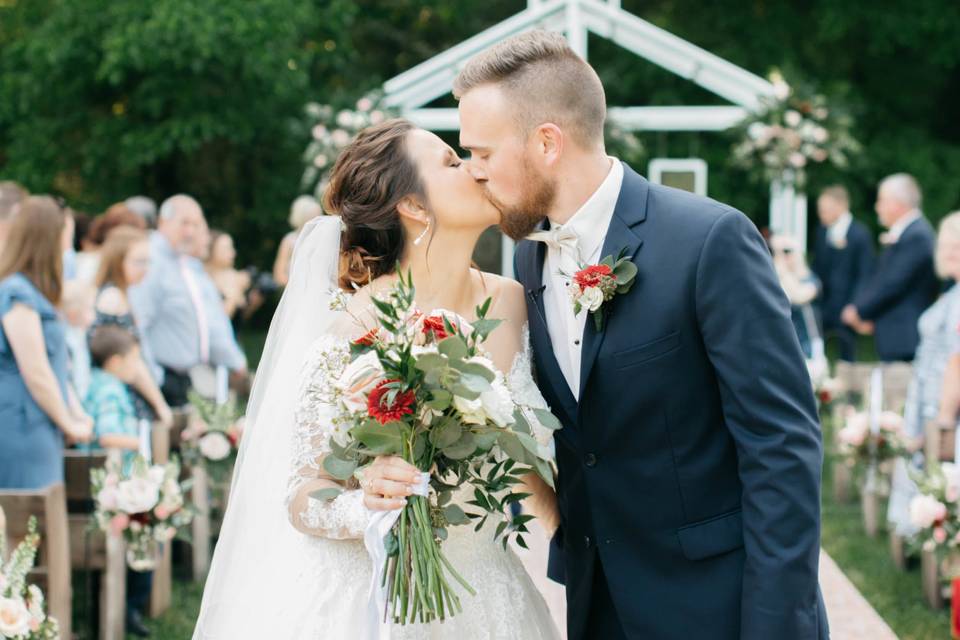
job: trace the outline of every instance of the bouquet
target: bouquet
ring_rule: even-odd
[[[847,414],[845,425],[837,434],[839,454],[845,457],[851,466],[859,462],[866,462],[874,465],[907,453],[903,433],[903,419],[899,414],[889,411],[881,412],[878,418],[879,428],[875,433],[871,430],[869,417],[866,412],[856,412],[851,407]]]
[[[741,123],[737,130],[742,140],[733,148],[733,160],[736,165],[752,171],[758,179],[762,178],[768,181],[779,180],[787,173],[792,174],[800,188],[805,184],[807,166],[828,163],[840,169],[847,168],[851,156],[858,154],[862,147],[851,135],[852,119],[835,107],[828,108],[827,98],[802,87],[792,87],[785,82],[782,75],[775,71],[769,76],[774,88],[774,96],[761,99],[760,109]]]
[[[471,324],[445,311],[423,315],[413,308],[414,290],[410,276],[401,275],[397,286],[386,295],[374,300],[378,326],[351,345],[352,360],[336,384],[341,412],[323,467],[335,478],[346,480],[377,455],[398,455],[429,475],[429,486],[409,498],[383,538],[385,554],[379,586],[384,597],[384,618],[401,624],[442,620],[462,610],[452,583],[457,582],[472,596],[475,592],[444,555],[442,543],[447,537],[447,527],[474,523],[478,532],[490,518],[500,521],[494,535],[506,547],[509,536],[515,535],[521,547],[531,515],[511,515],[510,506],[530,495],[517,490],[523,475],[534,472],[553,487],[553,473],[547,448],[533,437],[533,420],[554,431],[561,425],[549,411],[519,406],[512,399],[503,376],[485,355],[480,345],[501,321],[487,318],[490,299],[476,309],[477,320]],[[453,493],[465,485],[473,488],[470,514],[452,501]],[[313,497],[332,500],[338,490],[324,489]]]
[[[913,539],[924,551],[955,552],[960,545],[960,467],[952,463],[942,463],[933,466],[925,473],[913,472],[913,478],[919,488],[919,494],[913,497],[909,507],[910,521],[919,530]]]
[[[28,534],[13,551],[6,563],[2,564],[7,555],[7,543],[4,532],[0,529],[0,593],[0,638],[9,638],[13,640],[57,640],[61,637],[57,620],[45,614],[43,592],[35,585],[27,585],[26,580],[28,574],[34,565],[41,536],[36,533],[37,525],[36,517],[31,516],[28,522]]]
[[[128,546],[127,553],[127,564],[135,571],[148,571],[154,569],[159,544],[172,540],[192,519],[192,513],[184,501],[185,483],[180,483],[180,465],[175,459],[164,465],[148,465],[144,458],[137,456],[129,472],[123,471],[119,464],[109,460],[105,468],[91,470],[92,487],[95,500],[94,525],[110,535],[123,536]]]
[[[242,414],[235,402],[229,401],[219,405],[205,398],[191,390],[188,394],[189,402],[195,410],[195,416],[182,434],[184,459],[188,464],[195,465],[202,462],[214,477],[220,479],[228,474],[235,461],[242,432]]]

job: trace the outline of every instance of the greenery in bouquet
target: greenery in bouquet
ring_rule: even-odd
[[[936,552],[941,558],[956,556],[960,545],[960,467],[953,463],[942,463],[931,466],[926,472],[910,471],[920,492],[910,500],[909,511],[910,521],[918,529],[912,540],[913,544],[923,550]],[[950,572],[949,578],[960,577],[959,567],[954,567]]]
[[[95,501],[93,520],[95,526],[109,535],[122,536],[127,544],[127,560],[130,567],[138,571],[151,570],[155,564],[159,546],[177,537],[192,520],[193,513],[184,496],[190,482],[180,482],[180,466],[176,458],[166,464],[149,465],[143,457],[138,456],[128,470],[110,459],[105,467],[91,471],[92,489]]]
[[[40,542],[36,518],[32,515],[28,522],[27,535],[7,557],[7,542],[4,532],[0,529],[0,638],[8,638],[12,640],[58,640],[60,636],[59,626],[56,619],[45,614],[44,595],[38,586],[27,583],[28,574],[34,566]]]
[[[235,401],[229,400],[221,404],[211,401],[192,390],[188,394],[189,403],[194,408],[194,414],[182,434],[184,462],[192,466],[202,464],[215,480],[222,481],[227,477],[233,468],[242,434],[242,413]]]
[[[830,164],[839,169],[847,168],[851,158],[860,152],[861,147],[852,134],[852,118],[836,105],[829,105],[826,97],[802,85],[790,86],[778,71],[774,71],[769,78],[774,88],[774,95],[762,98],[759,110],[748,117],[733,131],[739,138],[733,149],[732,159],[734,164],[748,170],[757,181],[771,182],[792,174],[797,185],[802,187],[806,181],[806,171],[811,165]]]
[[[380,93],[376,92],[365,95],[357,101],[354,108],[337,109],[331,105],[312,102],[305,106],[306,125],[309,129],[311,140],[304,153],[305,168],[301,186],[304,190],[313,191],[317,198],[321,198],[327,183],[327,177],[341,151],[353,140],[360,131],[370,126],[378,124],[398,115],[398,112],[385,106]]]
[[[335,478],[347,480],[378,455],[397,455],[431,475],[427,496],[411,495],[384,541],[387,557],[383,572],[388,608],[384,615],[398,623],[427,622],[452,616],[462,609],[451,582],[456,581],[470,594],[475,592],[447,559],[441,547],[450,526],[472,524],[478,532],[487,522],[499,521],[493,535],[505,546],[512,535],[522,547],[531,515],[514,515],[509,507],[529,496],[520,489],[523,475],[534,472],[553,487],[553,469],[547,444],[535,439],[533,423],[555,431],[561,425],[549,411],[520,406],[513,401],[503,375],[485,355],[480,345],[502,321],[487,318],[490,299],[475,310],[477,318],[472,324],[449,312],[437,311],[425,315],[414,308],[414,288],[410,276],[401,275],[397,286],[385,295],[373,300],[379,324],[351,345],[352,360],[336,384],[342,417],[335,420],[336,431],[323,467]],[[467,513],[453,501],[454,493],[466,485],[473,490]],[[336,490],[322,490],[313,497],[328,499],[335,497]]]
[[[877,418],[877,430],[871,429],[870,418],[868,412],[858,412],[850,406],[846,413],[844,426],[837,432],[838,454],[845,459],[850,466],[863,465],[873,466],[908,453],[904,441],[902,416],[892,411],[882,411]]]

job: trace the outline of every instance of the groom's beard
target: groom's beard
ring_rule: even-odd
[[[557,188],[556,181],[547,179],[538,175],[525,165],[521,201],[514,205],[507,205],[498,201],[488,192],[487,197],[501,212],[500,230],[515,241],[521,240],[534,231],[537,227],[547,216],[555,201]]]

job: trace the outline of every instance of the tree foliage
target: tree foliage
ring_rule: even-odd
[[[298,189],[309,132],[301,125],[303,104],[313,101],[346,107],[390,77],[523,9],[524,0],[151,0],[0,0],[0,176],[24,182],[31,190],[55,192],[93,214],[131,193],[144,193],[158,199],[182,190],[199,197],[213,223],[235,233],[243,257],[266,267],[285,229],[286,211]],[[891,1],[880,7],[866,0],[798,0],[704,3],[699,0],[624,0],[623,7],[761,76],[776,66],[849,104],[855,116],[854,134],[865,145],[862,157],[846,176],[811,171],[811,191],[840,178],[853,191],[855,212],[871,223],[875,183],[884,175],[901,169],[916,174],[925,190],[927,212],[934,220],[960,205],[960,23],[960,5],[953,0]],[[603,79],[610,105],[723,104],[721,99],[599,38],[590,37],[590,58]],[[727,163],[733,141],[721,133],[644,133],[646,155],[699,156],[709,161],[709,194],[743,209],[758,221],[765,220],[768,194]]]

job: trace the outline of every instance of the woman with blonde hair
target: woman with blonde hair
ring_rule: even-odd
[[[0,489],[38,489],[64,480],[62,456],[65,438],[72,442],[86,442],[92,437],[92,423],[68,385],[68,358],[64,327],[56,311],[63,291],[62,257],[65,232],[65,213],[51,197],[35,196],[24,199],[16,207],[5,250],[0,257],[0,399]]]
[[[156,382],[156,368],[146,342],[141,339],[127,294],[128,288],[141,282],[146,275],[150,264],[150,252],[147,232],[136,227],[121,226],[112,230],[107,236],[101,249],[101,261],[95,282],[98,290],[95,305],[96,318],[91,329],[104,325],[116,325],[129,331],[139,340],[142,357],[142,366],[135,381],[131,386],[139,418],[152,419],[146,404],[150,407],[158,420],[166,424],[172,424],[172,413]]]
[[[276,283],[282,287],[287,285],[289,278],[290,262],[296,240],[303,226],[316,217],[323,214],[323,208],[316,198],[309,195],[302,195],[294,200],[288,221],[293,230],[286,235],[281,242],[273,269],[273,276]]]
[[[918,491],[908,474],[908,465],[912,464],[921,469],[925,425],[937,416],[944,388],[945,372],[951,357],[960,350],[960,287],[955,284],[921,315],[918,324],[920,339],[913,365],[913,375],[908,391],[904,412],[904,432],[908,440],[908,447],[915,452],[913,460],[909,462],[902,458],[897,459],[888,510],[888,520],[899,535],[908,536],[915,532],[909,517],[909,502]],[[935,266],[940,279],[956,282],[960,281],[960,210],[947,215],[940,223],[935,252]]]

